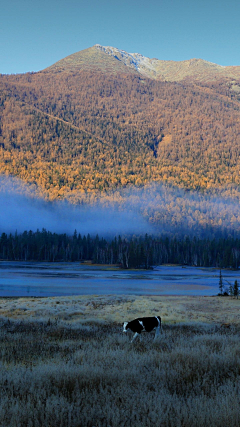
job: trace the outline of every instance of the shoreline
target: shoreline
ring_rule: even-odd
[[[27,260],[29,261],[21,260],[8,260],[0,259],[0,266],[2,262],[3,263],[9,264],[13,263],[24,264],[50,265],[54,266],[61,265],[74,265],[98,268],[102,270],[109,271],[140,272],[144,272],[153,271],[160,267],[179,268],[185,269],[188,268],[194,268],[204,270],[228,271],[239,272],[240,274],[240,269],[231,267],[224,267],[208,266],[210,267],[190,265],[181,264],[165,263],[157,265],[152,266],[148,268],[123,268],[118,264],[104,264],[94,263],[90,261],[92,260],[80,261],[45,261]]]

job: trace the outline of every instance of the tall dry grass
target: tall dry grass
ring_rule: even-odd
[[[2,318],[0,324],[0,385],[1,389],[0,410],[0,427],[149,427],[153,426],[170,427],[204,427],[208,426],[221,427],[240,426],[240,357],[239,334],[240,330],[238,324],[227,329],[223,326],[204,323],[190,323],[164,324],[164,332],[157,341],[153,342],[154,334],[144,334],[141,341],[130,342],[130,336],[122,335],[122,325],[113,322],[107,323],[100,320],[68,323],[62,320],[18,320]]]

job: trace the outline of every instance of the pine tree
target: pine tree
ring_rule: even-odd
[[[229,294],[230,296],[234,296],[234,289],[232,284],[230,284],[229,287]]]
[[[221,270],[220,268],[219,281],[219,291],[220,291],[219,293],[222,297],[223,293],[223,288],[224,288],[222,275]]]
[[[235,280],[234,285],[234,290],[233,288],[234,294],[234,296],[237,297],[238,300],[239,290],[239,286],[237,280]]]

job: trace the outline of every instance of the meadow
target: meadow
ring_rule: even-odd
[[[240,348],[239,344],[240,324],[239,300],[228,297],[130,296],[80,296],[45,298],[0,298],[0,385],[1,389],[0,410],[0,427],[146,427],[157,426],[165,427],[240,426],[239,396],[240,386]],[[163,332],[159,339],[153,342],[154,334],[143,334],[141,341],[130,342],[131,336],[122,334],[122,322],[136,317],[161,314],[163,325]]]

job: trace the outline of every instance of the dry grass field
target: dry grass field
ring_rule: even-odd
[[[1,389],[0,410],[0,427],[8,427],[157,427],[231,427],[240,425],[240,300],[216,297],[192,297],[86,296],[72,297],[38,298],[0,298],[0,385]],[[144,334],[141,341],[130,342],[130,336],[122,334],[122,322],[136,317],[160,314],[163,321],[163,333],[157,341],[153,342],[154,334]]]

